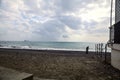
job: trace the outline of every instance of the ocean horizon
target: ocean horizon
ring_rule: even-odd
[[[0,48],[6,48],[21,49],[28,49],[43,50],[60,50],[75,51],[85,51],[87,46],[89,46],[89,51],[95,51],[95,44],[98,44],[94,42],[50,42],[36,41],[30,41],[24,40],[26,41],[0,41]],[[105,44],[104,42],[103,45],[103,49],[105,45]],[[107,50],[110,51],[110,50],[111,49]]]

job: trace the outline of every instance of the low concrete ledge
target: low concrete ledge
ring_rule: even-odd
[[[23,73],[25,72],[19,72],[15,70],[3,67],[0,66],[0,80],[33,80],[33,74]]]
[[[112,49],[120,51],[120,44],[108,44],[108,48],[109,47]]]

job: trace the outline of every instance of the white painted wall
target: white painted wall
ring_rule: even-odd
[[[118,50],[112,49],[111,52],[111,62],[112,66],[120,70],[120,51]]]

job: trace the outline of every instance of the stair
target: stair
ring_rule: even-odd
[[[33,80],[57,80],[55,79],[46,79],[35,77],[34,76]]]
[[[3,67],[0,66],[0,80],[33,80],[33,74],[23,73],[25,72],[19,72],[15,70]]]

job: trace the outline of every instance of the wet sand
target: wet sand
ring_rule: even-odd
[[[63,80],[119,80],[120,78],[120,71],[114,68],[109,64],[105,64],[102,60],[99,60],[102,58],[97,57],[97,55],[93,52],[89,52],[89,54],[85,54],[85,52],[83,51],[72,51],[48,50],[32,50],[10,49],[0,49],[0,66],[4,66],[10,68],[15,69],[19,71],[23,71],[29,73],[31,73],[41,78],[45,78]],[[110,58],[109,56],[108,58]]]

